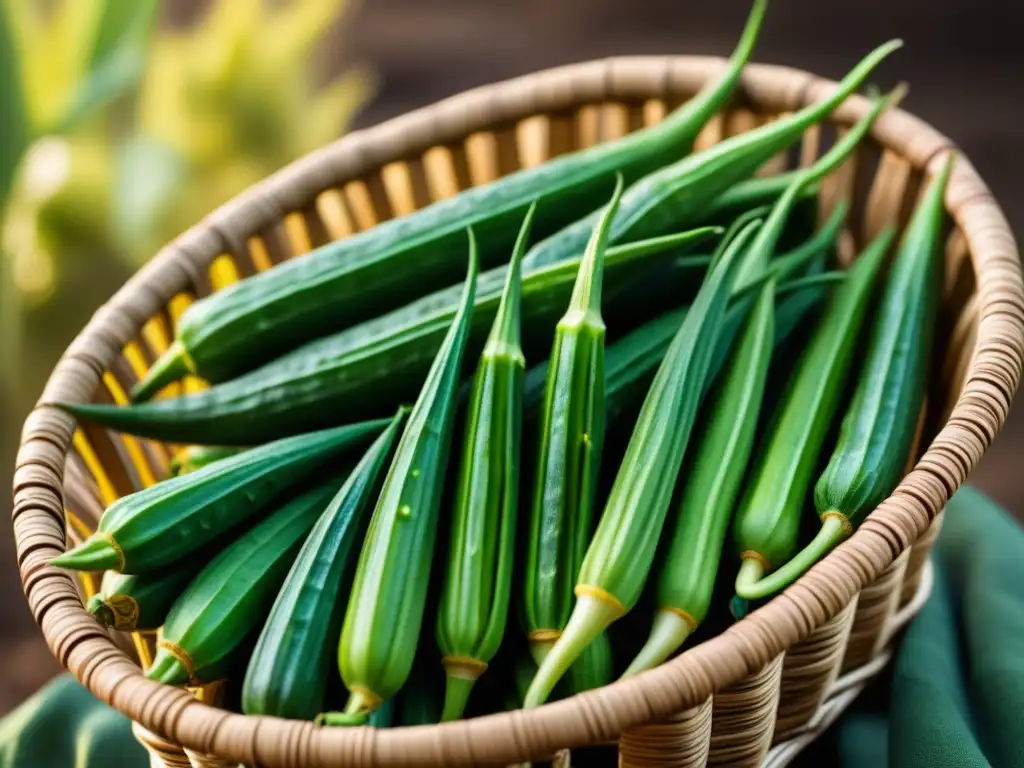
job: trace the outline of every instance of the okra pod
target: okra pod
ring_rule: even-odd
[[[170,609],[158,636],[157,650],[146,676],[167,685],[207,683],[223,678],[236,664],[235,652],[263,623],[272,602],[306,536],[342,482],[343,475],[335,475],[329,480],[291,499],[209,561]]]
[[[478,267],[477,243],[470,229],[469,267],[462,302],[429,372],[407,422],[378,499],[361,552],[345,616],[338,651],[339,670],[350,695],[343,713],[326,713],[322,719],[325,724],[345,724],[364,721],[366,716],[398,691],[406,681],[415,658],[426,600],[437,529],[442,487],[448,461],[461,365],[469,333]]]
[[[521,260],[525,251],[536,206],[532,206],[525,217],[511,259],[503,297],[474,376],[467,414],[448,558],[436,632],[447,682],[442,720],[461,719],[473,685],[498,651],[504,635],[510,599],[517,514],[522,414],[522,390],[525,362],[521,344]]]
[[[555,642],[571,613],[572,591],[592,529],[593,509],[604,439],[604,361],[605,325],[601,312],[604,256],[610,223],[617,211],[622,192],[621,176],[614,195],[594,230],[581,263],[568,309],[557,324],[548,369],[541,419],[524,576],[523,602],[530,650],[539,664]]]
[[[816,330],[792,373],[752,471],[750,485],[746,488],[733,524],[735,542],[742,561],[735,586],[737,596],[747,600],[758,599],[765,594],[764,574],[784,563],[796,547],[801,511],[823,443],[842,392],[853,351],[879,270],[893,237],[893,229],[889,226],[870,244],[850,268],[848,278],[835,292]]]
[[[843,539],[897,486],[907,461],[927,387],[926,378],[932,351],[933,331],[944,274],[941,242],[944,195],[954,159],[951,154],[909,222],[889,271],[873,318],[866,354],[852,400],[841,423],[837,444],[814,489],[815,506],[822,525],[816,536],[787,563],[746,591],[763,598],[786,587]]]
[[[639,597],[654,554],[689,439],[699,397],[741,260],[761,222],[751,222],[732,240],[724,242],[694,302],[680,326],[647,394],[598,526],[584,558],[575,589],[577,600],[565,629],[540,666],[528,692],[525,707],[541,705],[586,646],[633,605]]]
[[[215,462],[193,472],[167,480],[116,500],[101,516],[97,531],[78,546],[53,559],[50,564],[76,570],[109,570],[132,574],[152,572],[181,559],[257,514],[282,493],[311,475],[332,459],[347,451],[364,445],[388,425],[388,420],[375,420],[284,438]]]
[[[709,609],[721,553],[730,518],[750,456],[774,342],[775,280],[772,276],[762,288],[724,373],[723,381],[708,411],[710,415],[699,434],[698,451],[690,474],[685,481],[677,515],[673,522],[670,543],[657,580],[656,601],[657,606],[649,639],[625,672],[624,678],[659,665],[679,648],[704,620]]]
[[[332,653],[331,646],[336,638],[344,608],[343,581],[352,575],[349,566],[357,546],[365,534],[368,512],[406,413],[403,408],[368,449],[316,521],[287,574],[260,632],[245,672],[241,701],[243,713],[312,720],[322,710]]]
[[[903,98],[906,90],[902,84],[885,97],[875,99],[867,114],[860,120],[830,149],[812,165],[798,172],[773,206],[769,215],[750,248],[752,254],[746,258],[736,279],[737,290],[741,290],[759,278],[767,268],[786,223],[795,205],[807,187],[820,181],[839,167],[858,146],[880,114]]]
[[[164,386],[190,372],[217,383],[229,380],[299,345],[410,302],[418,296],[457,281],[459,272],[458,246],[468,227],[481,239],[482,260],[486,268],[507,260],[521,217],[533,201],[543,197],[535,225],[540,236],[546,236],[599,207],[606,199],[613,174],[620,171],[631,181],[662,166],[667,159],[689,154],[701,129],[717,113],[735,89],[758,36],[767,2],[755,0],[740,40],[725,72],[664,120],[614,141],[572,152],[436,202],[416,212],[384,221],[372,228],[324,246],[238,282],[190,306],[178,322],[176,340],[133,392],[134,400],[145,400]]]

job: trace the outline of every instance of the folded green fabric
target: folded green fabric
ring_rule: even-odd
[[[146,751],[132,735],[130,721],[115,710],[99,701],[70,675],[65,674],[56,678],[0,721],[0,768],[147,768],[149,761]]]
[[[905,633],[893,665],[822,738],[799,756],[794,765],[852,768],[960,768],[977,766],[1024,767],[1024,529],[992,501],[972,487],[963,487],[951,501],[934,551],[935,585],[932,597]],[[128,720],[94,698],[67,674],[55,680],[0,722],[0,768],[107,768],[146,768],[147,754],[133,738]]]

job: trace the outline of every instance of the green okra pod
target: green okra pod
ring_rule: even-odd
[[[737,182],[750,176],[769,159],[799,141],[807,129],[828,115],[863,83],[870,74],[885,58],[902,45],[901,41],[893,40],[878,47],[864,58],[843,78],[835,92],[821,102],[809,105],[795,113],[755,129],[729,138],[701,152],[688,156],[641,179],[627,189],[609,231],[609,243],[619,243],[653,236],[699,222],[713,200]],[[536,244],[524,258],[524,269],[562,260],[582,250],[602,212],[596,211]]]
[[[635,604],[646,580],[688,443],[702,386],[719,336],[738,267],[761,222],[752,221],[730,241],[724,241],[697,296],[679,328],[647,394],[603,512],[580,569],[575,588],[576,602],[562,635],[543,660],[526,696],[525,707],[541,705],[586,646]]]
[[[406,412],[402,408],[389,425],[370,446],[318,518],[292,564],[263,625],[247,666],[243,682],[241,705],[244,713],[312,720],[322,709],[332,654],[331,650],[344,608],[343,581],[350,574],[349,564],[365,531],[367,514]]]
[[[736,513],[733,530],[736,546],[742,561],[735,587],[737,596],[746,600],[759,599],[765,592],[764,574],[784,564],[796,547],[800,516],[825,437],[842,392],[856,341],[881,266],[894,234],[891,227],[883,231],[865,250],[850,268],[848,278],[835,292],[804,352],[794,368],[752,470],[751,479]]]
[[[129,434],[174,442],[249,444],[342,423],[352,414],[388,416],[402,403],[414,400],[460,306],[460,285],[436,292],[389,313],[300,347],[243,376],[188,395],[125,406],[91,403],[59,403],[55,405],[75,415]],[[582,249],[559,263],[523,271],[522,316],[524,329],[542,329],[546,335],[563,310],[579,269]],[[605,256],[605,269],[612,289],[618,277],[632,275],[682,249],[722,233],[719,227],[706,227],[609,248]],[[504,267],[480,276],[476,290],[467,354],[479,354],[499,305],[507,271]],[[703,263],[704,256],[693,256],[694,263]]]
[[[261,625],[306,536],[340,485],[344,475],[339,475],[289,500],[208,562],[172,606],[159,633],[156,653],[147,674],[150,679],[169,685],[208,683],[225,677],[239,662],[236,652]]]
[[[954,159],[951,154],[911,219],[896,252],[873,317],[866,354],[852,399],[841,424],[837,444],[814,489],[815,506],[822,525],[816,537],[782,567],[746,590],[763,598],[786,587],[850,533],[898,485],[910,452],[927,387],[926,378],[931,357],[933,333],[944,274],[941,242],[944,196]]]
[[[475,373],[468,408],[446,571],[436,630],[447,682],[442,720],[460,719],[475,683],[499,649],[504,636],[510,599],[517,515],[522,414],[522,392],[525,364],[521,343],[521,260],[526,248],[536,207],[532,205],[525,216],[511,259],[502,300]]]
[[[604,394],[604,346],[606,330],[601,310],[604,253],[611,221],[617,211],[622,192],[621,176],[614,194],[589,241],[568,308],[557,325],[547,375],[539,435],[540,440],[531,506],[528,546],[524,574],[523,606],[530,648],[538,664],[554,644],[569,618],[573,599],[572,589],[592,530],[593,509],[604,438],[605,411]]]
[[[462,360],[469,333],[478,267],[477,244],[470,229],[469,265],[462,301],[412,409],[379,496],[359,558],[338,647],[339,671],[350,693],[344,713],[326,713],[322,719],[327,725],[364,722],[367,715],[396,693],[406,681],[416,655],[435,546],[442,487],[447,468]]]
[[[725,369],[723,381],[709,408],[710,417],[704,424],[696,443],[699,447],[691,472],[686,480],[671,534],[670,543],[657,580],[656,601],[657,606],[649,639],[623,675],[630,676],[660,664],[678,649],[707,616],[711,601],[720,557],[730,518],[751,453],[774,341],[775,281],[773,276],[762,287],[738,343]]]
[[[387,426],[388,420],[375,420],[284,438],[222,459],[193,472],[169,479],[119,499],[103,512],[96,532],[78,546],[50,561],[55,566],[79,570],[109,570],[133,574],[155,571],[184,557],[256,515],[282,493],[311,475],[340,454],[366,444]]]

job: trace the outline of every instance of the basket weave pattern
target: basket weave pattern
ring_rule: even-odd
[[[724,69],[725,60],[708,57],[630,57],[563,67],[468,92],[342,139],[279,172],[219,209],[168,246],[102,307],[62,357],[24,428],[14,481],[14,525],[19,566],[29,605],[55,656],[97,696],[136,720],[138,737],[167,765],[356,766],[504,765],[556,754],[563,765],[569,748],[615,741],[632,728],[621,751],[626,765],[760,764],[772,741],[809,722],[839,673],[874,657],[889,639],[889,618],[915,594],[937,526],[932,523],[1005,421],[1024,360],[1024,298],[1017,249],[1001,211],[965,157],[957,161],[946,199],[952,225],[937,369],[925,429],[925,451],[897,489],[850,538],[779,597],[722,633],[650,673],[538,709],[437,726],[402,729],[316,729],[313,724],[237,715],[205,704],[192,692],[151,683],[139,673],[151,650],[145,637],[117,637],[103,629],[82,609],[82,598],[96,588],[95,577],[85,576],[81,584],[46,562],[94,526],[105,504],[161,478],[175,447],[127,437],[81,423],[43,403],[64,400],[124,401],[124,394],[167,345],[175,319],[189,302],[224,283],[467,187],[658,120]],[[842,250],[846,260],[888,221],[906,222],[925,175],[937,170],[952,142],[906,112],[892,111],[878,119],[869,142],[822,187],[824,209],[846,194],[853,203]],[[701,148],[824,97],[835,84],[789,68],[751,64],[733,106],[708,126],[697,143]],[[830,124],[810,130],[796,152],[771,161],[765,173],[813,161],[836,135],[866,113],[868,101],[854,96],[833,113]],[[700,761],[672,762],[670,744],[690,744]],[[186,379],[186,391],[203,385]]]

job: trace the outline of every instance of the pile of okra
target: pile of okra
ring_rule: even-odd
[[[812,165],[773,175],[758,173],[857,90],[900,42],[883,44],[855,66],[827,99],[697,152],[694,139],[735,92],[757,37],[767,2],[757,0],[726,71],[662,121],[606,143],[573,152],[463,192],[282,263],[197,301],[180,318],[173,343],[123,405],[59,403],[75,416],[124,433],[182,446],[166,479],[110,504],[93,535],[52,562],[64,568],[106,573],[87,610],[115,631],[156,631],[156,653],[145,674],[165,684],[191,686],[226,680],[225,706],[247,713],[316,720],[323,725],[427,723],[540,704],[652,669],[771,598],[836,546],[896,487],[912,458],[926,390],[942,275],[943,199],[953,160],[928,180],[904,229],[887,226],[860,245],[848,268],[838,267],[837,244],[848,214],[845,198],[820,215],[822,184],[857,151],[876,119],[900,100],[903,90],[867,91],[871,108]],[[210,385],[187,395],[167,387],[187,375]]]

